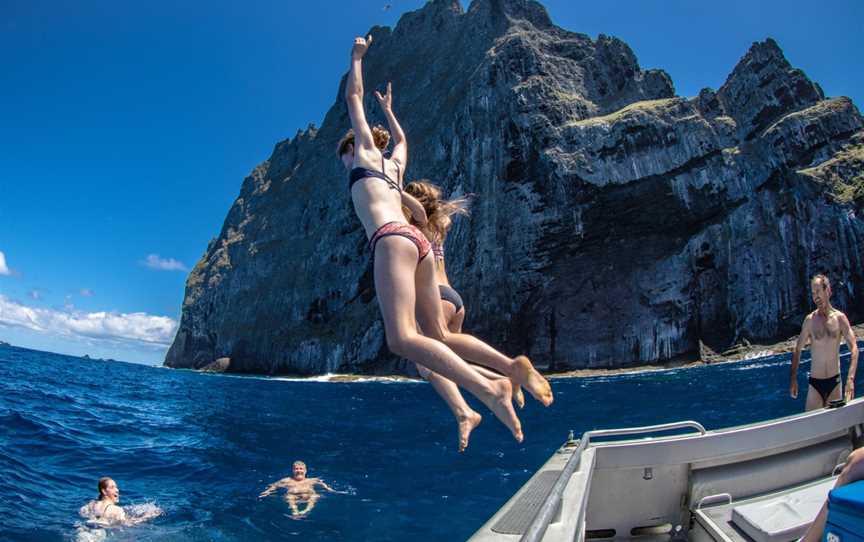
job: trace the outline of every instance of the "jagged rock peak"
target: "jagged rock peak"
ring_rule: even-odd
[[[555,27],[545,8],[540,4],[532,0],[474,0],[469,7],[468,14],[477,17],[488,17],[499,21],[514,20],[526,20],[539,29],[547,29]]]
[[[769,38],[762,42],[754,43],[732,72],[717,94],[725,112],[739,123],[739,135],[745,139],[749,139],[782,115],[810,106],[824,98],[824,94],[819,86],[807,78],[803,71],[792,67],[775,41]]]

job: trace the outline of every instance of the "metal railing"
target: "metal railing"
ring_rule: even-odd
[[[615,429],[590,431],[583,433],[578,447],[568,460],[548,495],[532,520],[528,528],[520,539],[520,542],[540,542],[553,518],[562,498],[563,492],[572,475],[581,466],[581,457],[593,438],[630,435],[688,428],[694,429],[704,435],[707,431],[700,423],[693,421],[681,421],[671,423],[648,426]]]

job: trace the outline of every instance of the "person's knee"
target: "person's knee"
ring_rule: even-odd
[[[440,325],[435,325],[433,326],[426,326],[431,329],[424,328],[423,331],[426,336],[433,339],[447,344],[451,334],[447,328]]]
[[[408,354],[412,340],[412,335],[405,333],[395,333],[389,334],[386,334],[387,345],[389,350],[395,355],[406,358],[410,357]]]
[[[417,370],[421,378],[425,379],[423,380],[428,380],[431,373],[431,371],[424,366],[419,364],[415,364]]]
[[[847,461],[838,479],[837,486],[845,485],[864,478],[864,448],[860,448],[855,450],[848,456]]]

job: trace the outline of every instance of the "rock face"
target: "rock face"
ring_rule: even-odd
[[[448,272],[468,306],[466,328],[512,354],[524,352],[553,369],[624,366],[698,353],[701,343],[717,352],[744,340],[762,340],[794,334],[810,305],[808,276],[823,271],[834,281],[834,304],[859,321],[864,314],[864,224],[857,216],[864,208],[864,120],[848,98],[825,98],[819,86],[789,64],[774,40],[754,44],[719,90],[706,89],[694,98],[676,97],[670,77],[660,70],[643,70],[625,42],[602,35],[595,39],[555,27],[539,3],[516,0],[475,0],[466,13],[456,1],[436,1],[402,17],[395,29],[373,28],[374,44],[364,61],[368,117],[383,121],[370,90],[393,80],[394,108],[408,134],[411,161],[406,179],[426,177],[443,186],[446,193],[475,193],[472,217],[458,220],[447,245]],[[200,368],[219,358],[231,357],[230,371],[270,373],[391,372],[406,368],[386,350],[364,234],[352,209],[344,171],[333,150],[349,124],[341,88],[320,129],[311,128],[276,146],[271,157],[247,177],[221,231],[189,276],[179,331],[165,361],[168,366]]]

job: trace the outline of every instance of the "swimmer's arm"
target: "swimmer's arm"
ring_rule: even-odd
[[[421,227],[427,225],[428,219],[424,207],[418,200],[406,192],[402,191],[401,194],[401,204],[408,208],[414,221]]]
[[[392,109],[392,85],[388,81],[387,88],[387,92],[383,95],[379,92],[375,90],[375,95],[385,115],[394,146],[393,150],[391,154],[391,159],[399,163],[403,171],[407,168],[407,138]]]
[[[801,332],[796,342],[793,354],[790,375],[790,396],[793,398],[797,398],[798,394],[797,375],[800,361],[801,352],[810,337],[810,327],[811,317],[808,315],[803,324]]]
[[[857,369],[858,357],[859,353],[857,343],[857,339],[845,314],[840,319],[843,334],[850,352],[850,363],[846,385],[846,392],[845,396],[847,401],[854,399],[854,380]]]
[[[316,484],[320,485],[321,486],[326,490],[329,492],[334,493],[339,493],[337,492],[339,491],[335,490],[319,478],[317,479],[316,480]]]
[[[371,130],[366,119],[363,103],[364,90],[362,76],[362,59],[371,44],[372,40],[371,34],[365,39],[356,37],[352,50],[351,65],[346,82],[345,94],[350,120],[355,134],[356,150],[372,151],[376,149]]]
[[[129,518],[124,517],[123,521],[125,525],[130,526],[138,525],[163,514],[163,510],[157,507],[155,510],[146,513],[140,516]]]
[[[287,487],[287,485],[284,478],[270,484],[258,497],[261,498],[268,496],[274,492],[278,489],[283,487]]]

